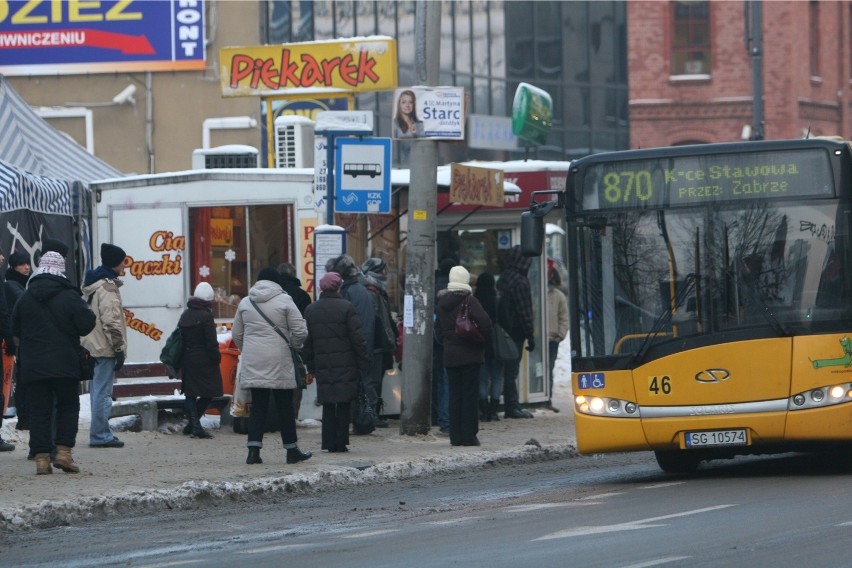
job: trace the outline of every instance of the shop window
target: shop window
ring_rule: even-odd
[[[709,1],[679,1],[672,3],[672,75],[710,75],[711,68]]]
[[[218,318],[232,318],[241,298],[246,296],[260,269],[267,266],[276,266],[282,262],[293,262],[295,255],[294,246],[293,205],[264,205],[260,206],[203,207],[190,209],[191,261],[191,285],[193,289],[201,281],[209,281],[215,290],[214,316]]]

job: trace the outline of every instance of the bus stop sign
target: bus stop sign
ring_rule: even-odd
[[[335,200],[335,211],[351,213],[390,213],[390,198],[391,138],[338,138],[336,142],[336,148],[334,170]]]

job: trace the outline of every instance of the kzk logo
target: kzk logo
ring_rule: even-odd
[[[708,369],[698,372],[695,376],[695,381],[702,383],[718,383],[727,380],[731,375],[729,371],[725,369],[715,368],[717,369]]]
[[[353,193],[348,193],[342,200],[346,205],[350,205],[354,202],[358,200],[357,196]]]

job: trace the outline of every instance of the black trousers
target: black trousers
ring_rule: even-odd
[[[75,446],[78,427],[80,405],[79,400],[79,381],[72,378],[58,378],[36,381],[27,385],[28,393],[28,404],[30,415],[30,438],[29,445],[32,453],[51,453],[53,438],[52,420],[54,407],[56,411],[55,434],[55,444],[71,447]]]
[[[334,452],[345,450],[349,442],[349,427],[351,411],[351,403],[348,402],[344,403],[331,403],[322,405],[322,449]]]
[[[520,409],[519,396],[517,380],[519,376],[520,366],[523,354],[523,340],[519,342],[515,340],[516,345],[521,356],[517,359],[506,361],[503,364],[503,386],[504,408],[505,411]]]
[[[274,402],[278,414],[281,437],[284,447],[295,447],[297,439],[293,402],[293,389],[286,389],[251,388],[252,398],[251,411],[248,428],[248,446],[261,447],[265,430],[270,397]]]
[[[449,437],[452,445],[473,445],[477,435],[479,425],[478,421],[479,417],[478,403],[479,399],[479,386],[480,364],[474,364],[457,367],[447,367],[449,387]]]

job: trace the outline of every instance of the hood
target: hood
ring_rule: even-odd
[[[76,290],[76,287],[67,279],[63,277],[50,274],[39,274],[34,276],[30,279],[27,287],[34,299],[42,303],[46,302],[64,290]]]
[[[249,297],[257,303],[261,303],[266,302],[275,297],[284,293],[282,287],[277,283],[267,280],[259,280],[249,291]]]
[[[527,257],[522,254],[520,246],[514,246],[509,251],[506,258],[506,269],[516,271],[523,275],[526,275],[532,262],[532,257]]]
[[[121,286],[121,282],[118,278],[118,274],[111,269],[103,266],[96,267],[98,268],[87,270],[84,281],[84,288],[99,281],[107,279],[114,280],[118,286]]]

